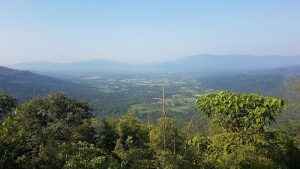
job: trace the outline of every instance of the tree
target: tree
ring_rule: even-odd
[[[101,148],[107,152],[109,152],[113,151],[116,145],[117,134],[116,133],[114,129],[114,126],[111,124],[105,119],[104,119],[100,122],[98,122],[98,124],[95,129],[96,130],[95,137],[96,141],[96,145]]]
[[[156,168],[183,168],[192,168],[196,166],[193,162],[191,154],[185,149],[185,139],[179,129],[177,125],[176,120],[172,118],[165,117],[163,118],[159,118],[156,125],[150,132],[150,146],[151,150],[155,152],[154,156],[155,160]]]
[[[4,117],[12,113],[13,109],[15,109],[17,105],[17,100],[11,96],[6,94],[0,93],[0,123]]]
[[[265,128],[275,120],[275,116],[283,110],[284,106],[284,102],[280,99],[269,97],[264,97],[259,94],[241,94],[226,92],[222,92],[214,94],[208,94],[199,99],[196,103],[199,110],[210,118],[214,124],[224,129],[211,136],[203,136],[195,137],[189,141],[190,145],[197,148],[202,152],[204,167],[229,168],[273,168],[277,167],[282,168],[291,167],[291,159],[297,159],[296,157],[297,153],[290,153],[298,151],[293,144],[284,133],[278,131],[274,131]]]
[[[118,137],[118,138],[125,149],[129,149],[131,147],[139,147],[141,148],[147,146],[145,145],[148,141],[149,142],[148,134],[148,130],[146,126],[147,125],[142,124],[134,115],[134,111],[132,110],[125,114],[127,115],[122,116],[116,125],[116,130]]]
[[[144,168],[151,168],[151,158],[152,152],[147,150],[147,145],[149,142],[148,131],[147,126],[141,123],[134,115],[135,111],[131,109],[128,113],[121,117],[116,124],[115,131],[116,129],[117,137],[116,145],[114,151],[117,155],[121,161],[121,166],[127,168],[137,168],[135,167]]]
[[[65,163],[63,168],[66,169],[80,169],[84,168],[93,169],[106,169],[109,167],[109,163],[107,158],[102,150],[98,148],[94,147],[94,145],[86,143],[87,142],[78,142],[77,144],[74,144],[63,146],[63,148],[66,151],[61,152],[68,156]]]
[[[180,134],[176,126],[176,122],[175,119],[169,118],[165,117],[167,118],[162,118],[158,119],[158,122],[156,127],[151,130],[150,135],[150,145],[152,149],[157,150],[170,151],[174,153],[175,154],[182,148],[183,142],[182,136]]]
[[[241,94],[226,92],[222,92],[215,94],[208,94],[204,96],[200,99],[198,99],[196,103],[199,111],[203,113],[208,117],[212,119],[214,123],[215,123],[226,130],[232,132],[237,132],[253,130],[254,131],[264,131],[264,127],[270,124],[275,121],[275,116],[280,113],[281,113],[284,107],[284,102],[283,100],[270,97],[264,97],[259,94]]]
[[[21,105],[14,114],[5,120],[0,130],[0,139],[5,144],[12,145],[4,148],[6,153],[2,159],[6,159],[2,162],[4,167],[9,162],[14,161],[19,167],[26,168],[35,168],[39,166],[45,166],[46,169],[51,166],[55,166],[58,168],[62,168],[61,164],[64,164],[64,158],[58,158],[56,155],[60,153],[59,145],[66,145],[79,142],[79,141],[92,143],[94,130],[91,126],[93,118],[87,103],[81,101],[77,101],[67,97],[60,93],[55,93],[43,98],[39,98],[31,100]],[[48,154],[47,159],[43,154]]]

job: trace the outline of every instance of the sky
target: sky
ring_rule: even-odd
[[[158,62],[174,60],[181,57],[200,54],[238,54],[261,55],[300,55],[300,0],[294,0],[159,0],[40,0],[0,0],[0,65],[36,61],[69,62],[83,60],[104,59],[130,63],[141,63]]]

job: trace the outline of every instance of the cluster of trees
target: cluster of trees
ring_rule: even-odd
[[[196,104],[199,112],[205,114],[210,120],[210,131],[208,135],[204,135],[195,129],[196,124],[191,121],[180,127],[174,118],[166,117],[159,118],[155,123],[145,123],[136,118],[134,111],[130,111],[126,114],[117,118],[99,119],[92,114],[87,102],[74,100],[59,93],[52,94],[43,98],[32,99],[17,107],[15,99],[4,94],[0,95],[0,112],[1,116],[0,139],[0,168],[64,168],[68,169],[91,168],[117,168],[167,168],[171,169],[182,168],[300,168],[300,156],[299,135],[291,135],[287,132],[281,131],[269,125],[275,120],[275,116],[284,110],[284,102],[280,99],[269,97],[264,97],[258,94],[240,94],[224,92],[213,94],[208,94],[197,100]]]

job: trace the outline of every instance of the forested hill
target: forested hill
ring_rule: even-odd
[[[43,96],[53,92],[62,92],[71,96],[83,98],[90,97],[96,94],[96,89],[88,86],[82,85],[77,84],[46,76],[33,73],[28,71],[24,71],[16,70],[0,66],[0,92],[4,92],[12,95],[18,99],[20,103],[30,98],[38,96]]]

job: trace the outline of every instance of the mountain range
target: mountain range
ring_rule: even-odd
[[[18,99],[20,103],[24,101],[33,97],[42,96],[48,95],[53,92],[62,92],[71,96],[80,98],[84,98],[88,97],[89,98],[97,93],[96,89],[88,86],[73,83],[58,79],[46,76],[33,73],[28,71],[24,71],[16,70],[0,66],[0,92],[8,93],[8,94],[12,95]]]
[[[290,66],[293,65],[300,65],[300,56],[277,56],[273,55],[265,56],[239,55],[220,55],[203,54],[180,58],[173,61],[154,64],[131,64],[99,59],[98,60],[82,61],[67,63],[36,62],[22,63],[7,66],[16,69],[36,71],[60,71],[83,72],[154,72],[191,72],[214,73],[221,73],[219,72],[228,73],[239,73],[258,70],[271,69]]]

